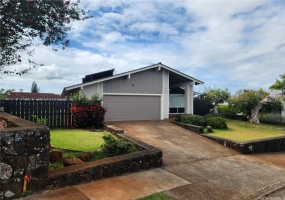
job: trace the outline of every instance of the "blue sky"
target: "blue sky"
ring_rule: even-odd
[[[81,0],[81,7],[90,10],[94,18],[79,22],[72,22],[73,28],[68,37],[71,42],[71,47],[63,51],[53,52],[50,47],[35,47],[34,60],[43,64],[22,77],[12,76],[0,79],[0,88],[13,88],[17,91],[22,88],[29,93],[33,80],[39,86],[41,92],[61,93],[64,87],[80,83],[85,75],[114,68],[119,73],[161,62],[166,65],[205,82],[202,86],[196,87],[195,91],[202,92],[205,87],[219,88],[223,89],[228,88],[232,94],[241,89],[268,89],[280,75],[285,73],[285,1],[253,0],[189,0],[179,1],[157,0],[137,0],[119,1],[111,0],[107,1]],[[14,66],[18,68],[27,66],[27,62]]]

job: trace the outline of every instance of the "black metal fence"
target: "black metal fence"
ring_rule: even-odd
[[[71,101],[65,100],[3,100],[2,103],[5,112],[21,118],[27,120],[34,122],[37,122],[37,120],[46,121],[46,125],[52,128],[70,128],[72,125],[71,115],[69,107]]]

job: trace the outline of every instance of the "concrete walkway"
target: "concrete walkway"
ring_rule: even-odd
[[[45,192],[46,193],[31,196],[24,199],[80,199],[84,200],[91,199],[134,199],[145,196],[155,192],[163,192],[175,199],[201,199],[220,200],[225,199],[229,200],[240,199],[277,198],[275,197],[285,198],[285,165],[279,158],[278,160],[269,154],[261,155],[242,155],[223,146],[179,127],[167,121],[137,121],[133,122],[115,122],[111,124],[125,129],[125,132],[134,137],[158,148],[162,149],[164,165],[161,169],[156,169],[103,180],[57,190]],[[285,153],[278,153],[279,157],[284,160]]]

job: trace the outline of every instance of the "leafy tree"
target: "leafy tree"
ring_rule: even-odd
[[[261,113],[271,113],[276,111],[277,110],[282,108],[282,105],[279,99],[266,103],[262,103],[262,99],[263,101],[268,98],[268,93],[261,89],[257,91],[255,90],[241,90],[237,91],[235,95],[232,96],[229,100],[229,106],[235,109],[239,112],[243,113],[247,116],[251,118],[253,113],[251,112],[258,108],[257,107],[261,102],[263,106],[260,107],[255,114],[255,116],[258,115],[259,109]]]
[[[221,103],[227,102],[230,96],[231,96],[229,91],[227,89],[223,90],[221,89],[217,89],[205,88],[205,90],[202,94],[198,95],[200,96],[199,98],[211,103],[213,106],[214,104],[214,113],[218,113],[218,104]]]
[[[232,96],[229,100],[229,105],[234,108],[238,110],[238,112],[241,112],[250,117],[251,111],[254,107],[258,105],[259,101],[266,97],[269,94],[260,89],[260,92],[253,90],[238,90],[235,95]]]
[[[7,96],[9,96],[11,92],[16,91],[14,89],[10,89],[6,90],[2,88],[0,90],[0,100],[4,100]]]
[[[281,79],[281,80],[276,79],[276,82],[272,85],[269,87],[269,89],[274,90],[281,90],[283,95],[285,92],[285,73],[282,75],[280,75]]]
[[[36,82],[34,80],[31,87],[31,92],[34,93],[39,93],[40,89],[38,87]]]
[[[57,47],[61,46],[63,49],[69,45],[70,40],[66,39],[68,32],[71,28],[69,24],[71,21],[82,20],[86,19],[86,15],[87,13],[79,8],[79,1],[75,2],[71,2],[68,0],[39,0],[35,1],[29,0],[2,0],[0,3],[0,19],[1,23],[0,38],[0,70],[7,74],[16,74],[20,75],[25,73],[32,68],[31,67],[23,70],[18,71],[15,69],[3,69],[12,64],[22,62],[21,52],[25,51],[30,58],[33,52],[29,47],[40,44],[34,44],[34,38],[40,38],[39,43],[48,46],[52,45],[53,50],[57,51]],[[29,59],[29,61],[34,67],[38,64]]]

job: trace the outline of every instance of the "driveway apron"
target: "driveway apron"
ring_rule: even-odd
[[[115,122],[111,124],[124,129],[126,133],[149,144],[161,149],[163,152],[163,158],[164,164],[162,169],[179,177],[190,183],[164,192],[174,199],[209,199],[213,200],[230,199],[256,199],[261,197],[270,192],[285,186],[285,169],[284,165],[276,165],[271,163],[269,159],[257,159],[253,156],[243,155],[230,149],[189,131],[179,127],[167,121],[135,121],[131,122]]]

